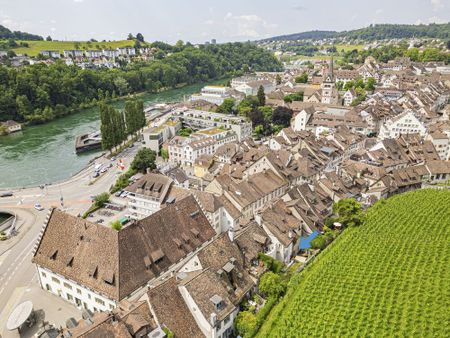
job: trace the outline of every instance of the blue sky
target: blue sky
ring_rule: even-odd
[[[312,1],[296,0],[228,0],[224,1],[198,0],[0,0],[0,23],[14,30],[22,30],[63,40],[83,40],[91,38],[111,40],[125,38],[127,34],[141,32],[148,41],[159,40],[173,43],[179,39],[196,43],[216,38],[218,42],[253,40],[278,35],[317,29],[322,30],[345,30],[364,27],[372,23],[440,23],[450,21],[450,0],[316,0]]]

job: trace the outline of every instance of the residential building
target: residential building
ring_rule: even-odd
[[[406,111],[402,113],[385,121],[381,126],[379,136],[380,139],[391,138],[395,138],[403,134],[409,134],[418,133],[422,136],[425,136],[426,132],[426,129],[423,123],[414,115],[412,111]]]
[[[352,87],[351,89],[347,90],[343,96],[344,102],[344,106],[351,106],[352,102],[355,100],[357,96],[355,91]]]
[[[191,97],[191,101],[197,101],[201,100],[217,105],[221,105],[226,98],[232,98],[238,101],[243,99],[244,95],[237,91],[229,87],[221,86],[204,86],[199,94],[193,94]]]
[[[211,128],[202,130],[186,138],[184,137],[176,137],[168,144],[169,158],[170,160],[185,166],[193,167],[197,158],[203,155],[213,155],[220,146],[228,143],[237,141],[237,136],[233,131],[218,129],[220,128]]]
[[[72,303],[78,307],[95,311],[108,311],[114,309],[119,302],[139,292],[145,293],[147,283],[152,280],[172,271],[181,265],[183,261],[215,236],[215,232],[193,197],[188,196],[139,221],[134,222],[118,231],[106,226],[75,217],[53,208],[41,232],[32,260],[36,265],[40,285],[43,289]]]
[[[84,55],[84,54],[83,50],[64,50],[63,53],[64,57],[67,58],[74,58],[83,57]]]
[[[176,119],[181,119],[184,125],[196,129],[202,129],[218,127],[234,131],[236,134],[239,142],[251,136],[252,134],[252,124],[245,118],[237,116],[211,112],[183,108],[173,110],[169,115]]]
[[[57,50],[44,50],[40,52],[40,54],[46,57],[54,58],[58,58],[58,60],[61,56],[59,51]]]
[[[181,129],[181,123],[178,121],[171,120],[167,120],[160,125],[149,128],[144,129],[143,136],[145,147],[150,149],[158,153],[159,153],[162,146],[165,143],[175,136],[178,130]]]
[[[124,189],[128,193],[127,197],[129,217],[132,219],[137,220],[142,219],[156,212],[161,209],[173,182],[169,177],[160,174],[148,173]]]

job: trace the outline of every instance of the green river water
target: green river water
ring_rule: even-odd
[[[76,155],[74,149],[76,135],[91,132],[99,129],[99,115],[98,108],[90,108],[53,121],[43,125],[31,126],[27,127],[21,132],[2,137],[0,137],[0,189],[34,186],[46,183],[52,183],[62,181],[77,173],[87,165],[89,161],[99,155],[102,151],[97,151]],[[180,89],[175,89],[156,94],[145,94],[140,96],[146,104],[181,101],[186,97],[200,90],[205,84],[199,84],[184,87]],[[116,108],[123,108],[124,101],[115,103]]]

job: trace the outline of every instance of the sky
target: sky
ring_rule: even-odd
[[[12,30],[19,30],[44,36],[49,35],[58,40],[86,40],[92,38],[99,40],[112,40],[125,39],[128,33],[142,33],[147,41],[159,40],[173,43],[179,40],[200,43],[214,38],[219,42],[255,40],[268,37],[312,30],[347,30],[365,27],[373,23],[441,23],[450,21],[450,0],[308,0],[227,0],[223,1],[203,0],[0,0],[0,24]]]

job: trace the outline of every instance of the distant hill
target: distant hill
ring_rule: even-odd
[[[5,27],[1,25],[0,26],[0,40],[10,39],[21,40],[35,40],[35,41],[39,40],[43,40],[43,37],[36,35],[24,32],[16,31],[12,31]]]
[[[381,24],[371,25],[368,27],[354,30],[338,32],[336,31],[312,31],[280,36],[265,39],[261,41],[298,40],[309,39],[318,40],[328,38],[342,38],[367,40],[369,41],[385,39],[406,38],[411,38],[415,37],[419,38],[429,38],[450,39],[450,23],[446,23],[444,24],[415,25],[393,24]]]

